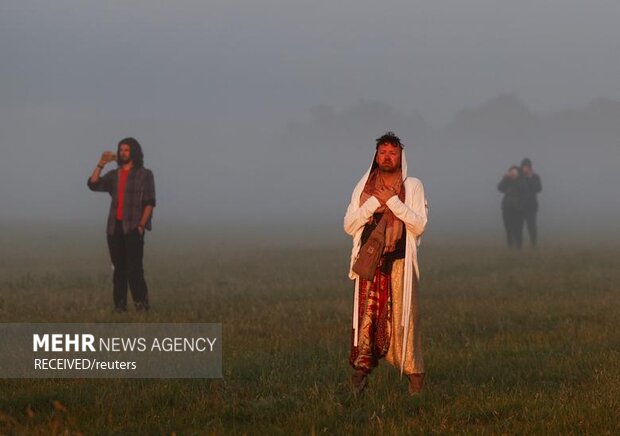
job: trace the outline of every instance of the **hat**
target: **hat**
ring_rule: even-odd
[[[524,158],[521,163],[521,167],[526,166],[532,167],[532,163],[531,159],[527,158]]]

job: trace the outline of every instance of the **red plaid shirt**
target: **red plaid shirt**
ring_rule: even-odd
[[[155,190],[153,174],[151,170],[144,168],[132,168],[128,175],[124,193],[123,206],[123,216],[122,220],[123,228],[123,232],[126,234],[137,228],[144,210],[146,206],[155,206],[156,202],[155,197]],[[108,172],[95,183],[91,183],[90,178],[87,183],[89,188],[93,191],[102,192],[109,192],[111,199],[107,225],[107,234],[114,235],[117,208],[119,199],[118,194],[119,173],[120,169],[115,169]],[[151,230],[151,217],[144,228]]]

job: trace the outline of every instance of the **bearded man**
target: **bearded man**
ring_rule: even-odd
[[[355,283],[353,322],[353,334],[349,362],[355,371],[352,378],[353,389],[357,394],[366,387],[369,375],[383,357],[408,377],[408,388],[411,395],[422,391],[424,376],[421,335],[419,324],[418,289],[419,270],[417,260],[417,248],[427,223],[428,210],[423,185],[417,178],[407,177],[407,163],[403,146],[398,136],[392,132],[388,132],[376,140],[376,152],[370,167],[354,189],[344,220],[344,231],[354,238],[349,276]],[[372,248],[364,250],[378,232],[383,235],[379,262],[364,279],[356,270],[357,263],[365,251],[372,252]]]
[[[151,230],[151,219],[155,202],[155,193],[154,180],[152,171],[143,167],[143,153],[139,142],[134,138],[125,138],[119,142],[116,155],[112,152],[107,151],[103,153],[87,184],[92,191],[107,192],[111,197],[110,206],[107,223],[107,239],[110,256],[114,268],[113,279],[113,298],[116,312],[123,312],[127,311],[127,293],[129,285],[136,310],[145,311],[149,309],[148,290],[144,277],[143,264],[143,253],[145,230]],[[119,167],[101,176],[101,172],[105,165],[115,159]]]

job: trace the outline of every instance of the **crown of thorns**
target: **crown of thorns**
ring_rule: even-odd
[[[392,131],[388,131],[380,137],[376,139],[376,148],[383,144],[388,143],[393,145],[398,146],[402,149],[404,146],[401,142],[400,138],[393,132]]]

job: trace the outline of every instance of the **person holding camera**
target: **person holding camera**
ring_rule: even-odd
[[[519,249],[522,247],[522,238],[523,218],[524,214],[523,207],[523,195],[524,185],[520,168],[516,166],[511,166],[498,185],[498,190],[504,194],[502,201],[502,216],[505,229],[508,247]]]
[[[143,163],[144,156],[139,142],[134,138],[125,138],[118,143],[117,153],[107,151],[103,153],[87,184],[92,191],[107,192],[111,198],[106,230],[108,247],[113,268],[113,299],[116,312],[125,312],[127,308],[127,296],[128,286],[131,290],[132,298],[137,311],[145,311],[149,309],[148,289],[144,278],[143,263],[143,254],[145,231],[151,229],[151,217],[156,203],[155,194],[154,178],[151,170],[144,168]],[[116,159],[117,167],[101,177],[101,172],[106,165]]]

